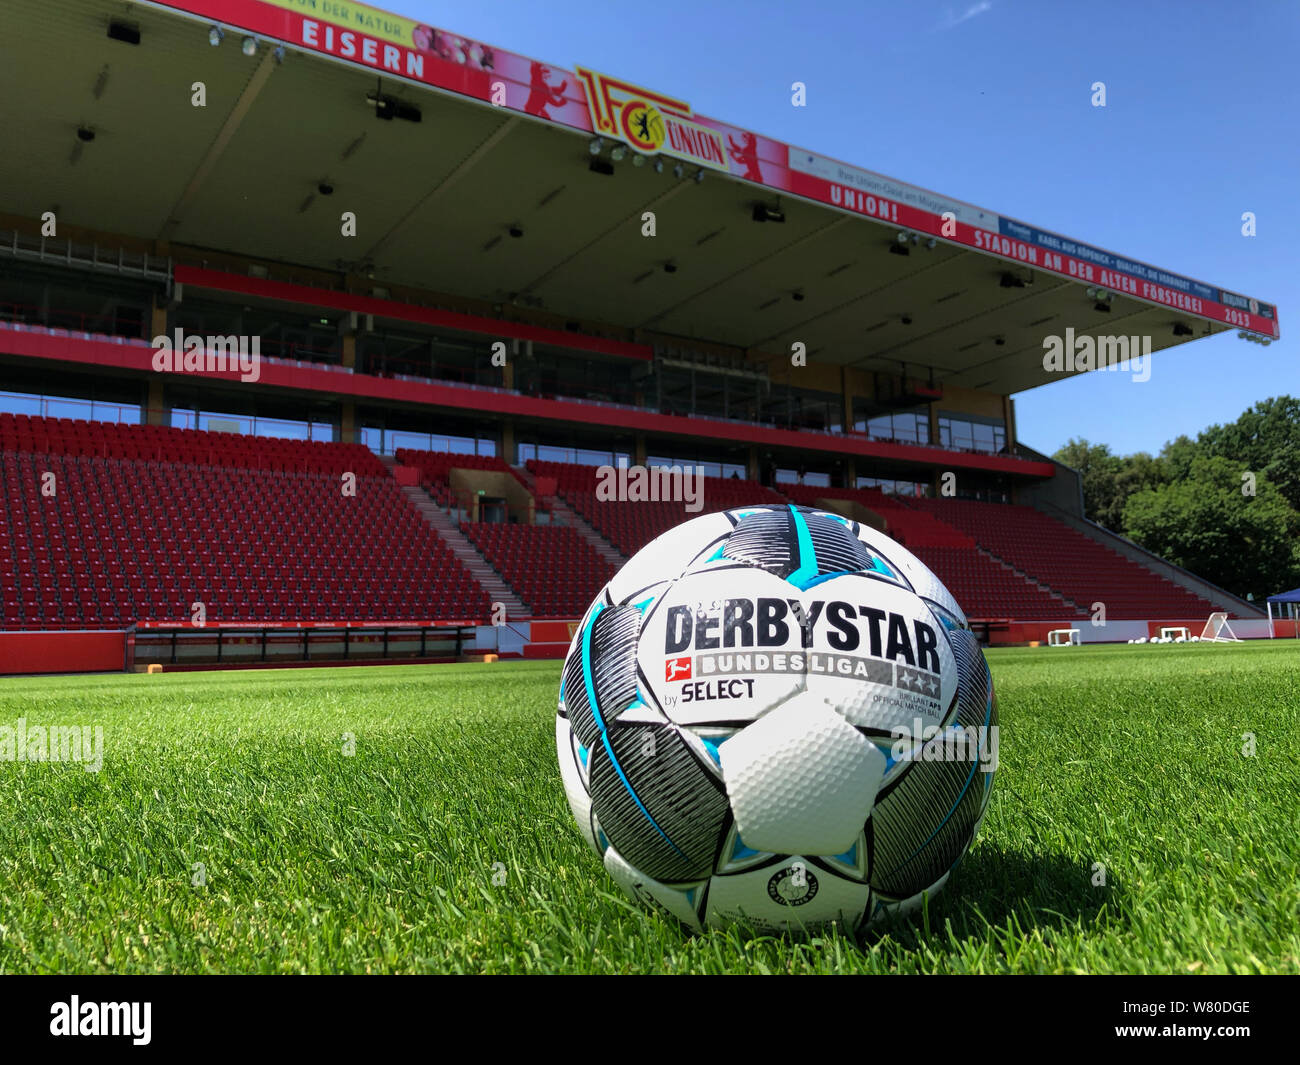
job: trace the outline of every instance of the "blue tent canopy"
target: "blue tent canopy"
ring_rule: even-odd
[[[1300,603],[1300,588],[1289,591],[1275,594],[1267,598],[1267,603]]]

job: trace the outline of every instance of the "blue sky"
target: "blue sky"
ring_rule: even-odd
[[[1300,392],[1294,357],[1300,325],[1300,204],[1300,78],[1300,5],[1286,0],[1127,0],[976,0],[915,2],[728,0],[593,3],[589,0],[379,0],[377,5],[472,38],[570,68],[579,63],[681,96],[700,112],[1279,306],[1283,340],[1265,348],[1228,333],[1154,356],[1150,380],[1137,384],[1125,373],[1095,373],[1045,386],[1017,396],[1019,437],[1046,453],[1079,435],[1120,451],[1157,450],[1170,438],[1230,419],[1266,396]],[[808,86],[808,107],[792,108],[789,88],[796,79]],[[1094,81],[1107,84],[1107,107],[1089,105]],[[1258,235],[1241,236],[1241,215],[1256,214]]]

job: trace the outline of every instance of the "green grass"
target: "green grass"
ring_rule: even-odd
[[[580,837],[564,799],[554,753],[553,718],[558,662],[0,680],[0,724],[102,724],[107,754],[97,775],[73,764],[0,763],[0,971],[530,972],[1298,972],[1300,960],[1300,644],[1002,650],[990,653],[1001,713],[1000,767],[984,828],[975,846],[925,913],[856,942],[834,934],[812,940],[718,932],[692,937],[625,900]],[[1241,754],[1246,732],[1255,735],[1255,756]],[[1094,863],[1105,863],[1105,885],[1094,886]],[[355,735],[355,754],[346,757],[344,733]]]

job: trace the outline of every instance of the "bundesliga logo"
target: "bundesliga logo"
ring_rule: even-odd
[[[692,665],[690,657],[680,657],[667,660],[665,664],[665,680],[668,682],[692,679]]]

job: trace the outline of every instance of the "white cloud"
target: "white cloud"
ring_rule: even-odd
[[[979,0],[976,3],[969,5],[963,13],[958,16],[952,8],[946,9],[944,20],[938,28],[941,32],[952,29],[959,25],[992,9],[993,5],[992,0]]]

